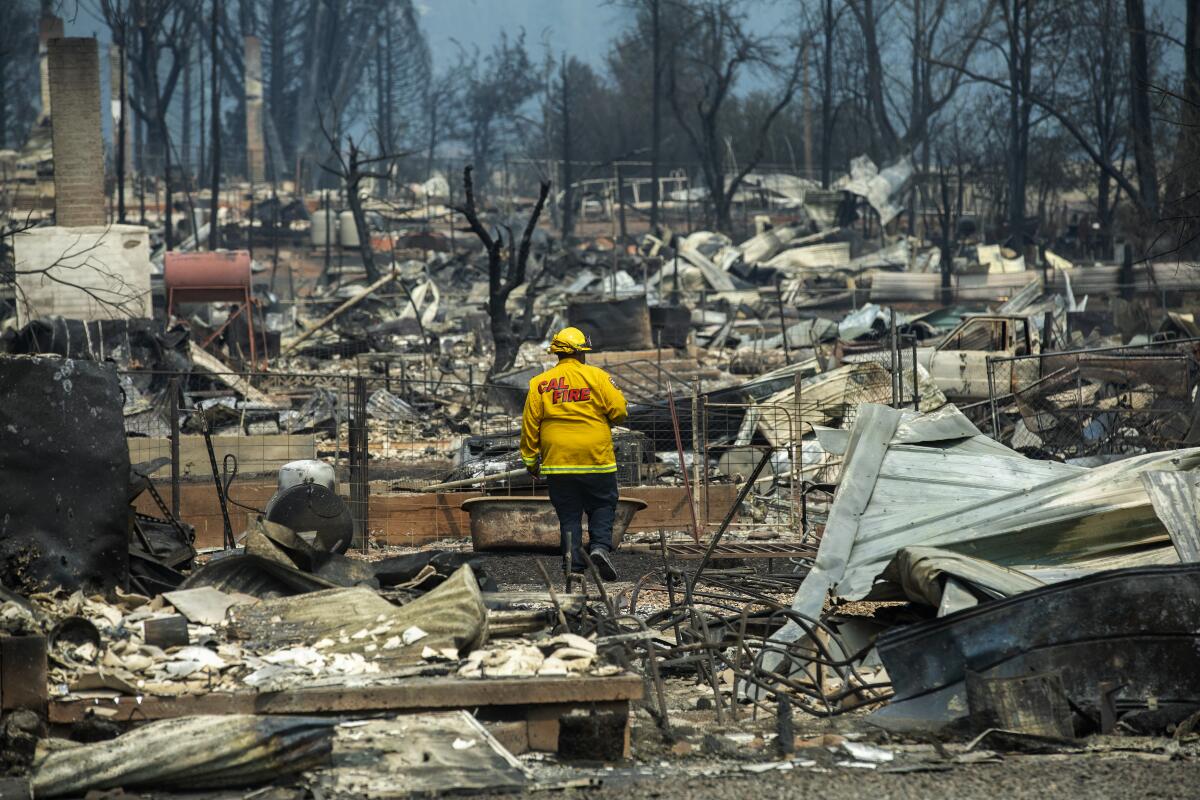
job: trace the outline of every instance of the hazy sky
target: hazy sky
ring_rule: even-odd
[[[467,46],[477,45],[483,50],[488,49],[501,30],[513,34],[523,27],[529,42],[540,49],[543,37],[549,37],[556,51],[566,50],[582,60],[599,66],[615,33],[628,26],[633,13],[618,5],[597,0],[416,0],[434,54],[435,66],[440,68],[453,64],[457,53],[455,40]]]
[[[555,53],[567,52],[602,70],[604,58],[614,37],[631,24],[633,13],[618,0],[414,0],[431,46],[435,67],[438,71],[454,66],[459,50],[457,44],[487,52],[502,30],[512,36],[524,28],[532,56],[539,61],[543,53],[543,41],[549,41]],[[753,0],[746,5],[751,11],[750,26],[756,33],[790,35],[796,33],[798,0]],[[64,0],[62,11],[68,36],[96,36],[105,46],[110,39],[107,29],[90,9],[96,4],[77,0]],[[1167,19],[1167,29],[1182,30],[1182,3],[1178,0],[1149,0],[1147,9]],[[1178,70],[1182,62],[1181,47],[1168,46],[1170,68]],[[102,96],[107,97],[107,69],[102,69]],[[103,114],[104,122],[107,133],[108,115]],[[184,2],[199,2],[203,0],[180,0]]]

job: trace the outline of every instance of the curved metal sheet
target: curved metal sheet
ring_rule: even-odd
[[[1102,681],[1122,686],[1120,698],[1134,706],[1200,700],[1200,670],[1190,669],[1200,644],[1200,564],[1181,565],[1117,570],[1049,586],[882,635],[876,645],[896,692],[892,703],[875,716],[880,721],[918,717],[946,722],[966,714],[963,686],[968,670],[993,678],[1061,670],[1068,698],[1088,705],[1098,702]]]

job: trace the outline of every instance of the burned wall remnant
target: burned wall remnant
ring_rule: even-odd
[[[124,585],[128,573],[129,461],[122,416],[122,394],[114,367],[96,362],[53,357],[0,355],[0,504],[0,585],[26,593],[53,586],[102,590]]]
[[[106,224],[98,224],[81,227],[45,226],[21,231],[12,238],[18,274],[16,278],[18,325],[23,326],[40,317],[59,316],[79,320],[151,318],[153,314],[149,233],[147,226]]]
[[[643,295],[620,300],[573,301],[569,304],[567,316],[570,324],[579,328],[592,339],[594,347],[601,350],[633,350],[648,349],[654,346],[651,331],[650,313]]]

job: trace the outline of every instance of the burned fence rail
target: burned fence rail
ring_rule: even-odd
[[[1146,345],[1045,353],[1034,355],[988,359],[992,435],[1018,449],[1035,449],[1063,458],[1131,454],[1184,447],[1197,429],[1197,405],[1193,396],[1200,374],[1194,341],[1172,341]]]

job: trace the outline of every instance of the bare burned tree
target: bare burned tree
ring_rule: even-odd
[[[364,268],[369,282],[376,282],[382,275],[375,261],[368,227],[360,193],[360,188],[364,178],[386,180],[389,175],[364,169],[368,165],[393,161],[406,154],[400,153],[386,153],[372,157],[365,157],[352,136],[346,136],[346,153],[342,152],[335,137],[326,129],[323,118],[318,121],[336,161],[336,166],[321,164],[321,169],[339,178],[345,187],[347,201],[353,216],[360,245]]]
[[[703,174],[711,197],[716,229],[725,232],[731,231],[733,199],[744,179],[762,160],[772,125],[791,102],[800,84],[802,47],[794,46],[795,56],[790,64],[780,64],[782,47],[769,39],[750,33],[745,10],[734,0],[709,0],[690,8],[689,34],[696,46],[681,47],[673,54],[679,67],[671,70],[667,80],[668,94],[675,117],[700,157]],[[782,86],[759,122],[750,154],[731,177],[726,168],[728,146],[723,135],[724,113],[740,77],[753,70],[782,75]]]
[[[989,74],[982,69],[928,57],[931,62],[959,72],[974,82],[1000,89],[1009,99],[1008,151],[1005,166],[1008,183],[1008,224],[1014,236],[1022,231],[1025,212],[1030,131],[1034,124],[1034,110],[1057,122],[1093,163],[1131,203],[1150,239],[1157,235],[1154,225],[1159,215],[1148,200],[1157,197],[1156,187],[1143,190],[1139,183],[1144,175],[1131,176],[1125,168],[1124,147],[1097,135],[1088,114],[1080,111],[1080,104],[1063,97],[1057,89],[1062,71],[1070,60],[1062,59],[1046,64],[1036,54],[1065,50],[1074,37],[1087,42],[1087,29],[1079,30],[1078,20],[1053,6],[1044,6],[1021,0],[1010,9],[1005,5],[1000,16],[1003,41],[992,43],[1004,58],[1005,76]],[[1127,71],[1131,81],[1134,70],[1113,69],[1114,76]],[[1100,58],[1100,46],[1096,46],[1095,58]]]
[[[38,61],[36,48],[30,44],[37,30],[36,5],[32,0],[14,0],[0,5],[0,149],[16,146],[23,142],[30,126],[37,118],[36,94]]]
[[[515,247],[512,229],[504,228],[506,235],[493,236],[479,218],[472,176],[473,166],[467,165],[463,171],[464,203],[453,209],[466,219],[470,228],[483,245],[488,258],[489,296],[488,310],[495,350],[488,378],[511,368],[515,362],[520,345],[527,337],[528,327],[515,324],[508,310],[507,303],[510,295],[525,282],[533,235],[550,190],[550,184],[547,180],[540,183],[539,195],[523,232],[519,246]],[[525,313],[523,322],[528,322],[529,314]]]
[[[470,145],[472,162],[480,167],[481,187],[486,191],[490,180],[492,159],[503,139],[511,134],[519,119],[522,106],[537,94],[542,85],[542,78],[526,47],[524,31],[511,40],[502,32],[497,43],[489,53],[481,56],[480,51],[462,52],[455,72],[461,86],[456,94],[459,106],[455,111],[461,121],[460,135]]]
[[[937,189],[932,198],[936,213],[940,236],[938,244],[940,249],[941,301],[948,306],[953,302],[952,280],[954,255],[957,248],[957,230],[964,213],[965,193],[968,182],[974,179],[972,162],[973,158],[966,138],[970,131],[956,120],[949,125],[942,138],[944,143],[935,153],[937,177]]]

